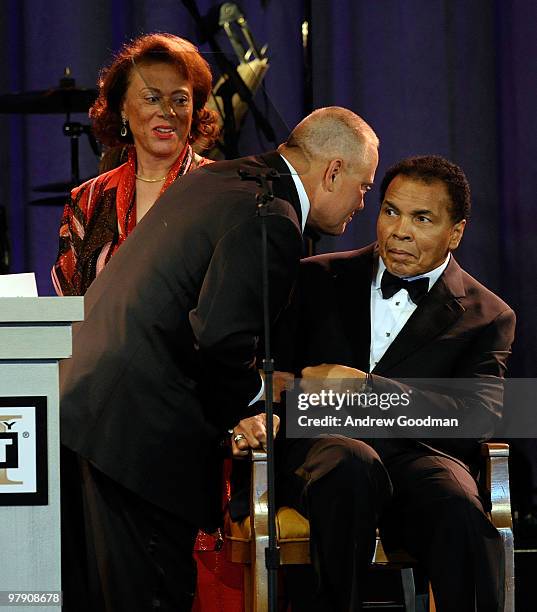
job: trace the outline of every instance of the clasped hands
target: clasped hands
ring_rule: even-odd
[[[241,458],[248,454],[250,449],[265,448],[266,442],[266,417],[265,413],[261,413],[254,416],[243,419],[233,429],[231,436],[232,453],[235,458]],[[291,373],[276,370],[273,374],[273,400],[279,403],[281,394],[284,390],[292,388],[294,377]],[[275,413],[273,416],[273,435],[276,436],[279,429],[280,419]],[[263,394],[262,401],[265,397]],[[259,373],[263,376],[262,372]]]
[[[254,416],[243,419],[234,427],[231,436],[232,453],[235,458],[241,458],[247,455],[250,449],[266,448],[266,417],[264,412]],[[367,374],[360,370],[346,366],[335,364],[322,364],[304,368],[301,373],[303,379],[342,379],[346,378],[359,379],[365,379]],[[273,375],[273,395],[274,401],[280,401],[281,392],[292,388],[294,381],[293,374],[276,370]],[[273,415],[273,436],[277,435],[280,424],[280,419],[277,415]]]

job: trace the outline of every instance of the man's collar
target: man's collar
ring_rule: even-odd
[[[407,280],[415,280],[421,278],[429,278],[429,291],[440,277],[447,267],[451,257],[451,253],[448,254],[445,260],[441,265],[426,273],[409,277],[403,277]],[[379,254],[378,261],[378,267],[376,275],[372,282],[375,289],[380,289],[382,276],[386,268],[386,267],[382,258]]]

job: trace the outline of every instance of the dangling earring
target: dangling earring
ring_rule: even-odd
[[[122,126],[120,132],[120,136],[125,137],[127,136],[127,120],[125,116],[122,116]]]

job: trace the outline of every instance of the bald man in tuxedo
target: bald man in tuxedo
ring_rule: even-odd
[[[315,110],[297,125],[279,151],[209,165],[180,179],[166,191],[94,282],[85,297],[85,321],[73,328],[73,357],[61,364],[61,438],[63,446],[64,589],[66,609],[100,611],[189,610],[196,585],[192,549],[198,528],[217,525],[220,518],[221,439],[235,426],[234,441],[244,439],[259,446],[265,435],[263,415],[256,415],[250,405],[262,386],[255,361],[263,325],[261,249],[262,219],[255,199],[259,191],[255,181],[243,181],[240,175],[272,177],[272,197],[263,214],[268,236],[268,273],[271,290],[268,317],[275,320],[287,302],[298,271],[304,226],[335,235],[343,232],[351,216],[365,205],[363,199],[373,181],[378,159],[378,138],[368,124],[348,109],[331,107]],[[83,564],[78,580],[72,569]]]

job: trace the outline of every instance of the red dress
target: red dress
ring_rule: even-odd
[[[84,183],[73,189],[64,209],[60,226],[59,239],[59,252],[52,270],[52,278],[57,295],[84,295],[90,285],[136,225],[135,193],[136,151],[132,146],[128,154],[127,162]],[[187,144],[168,172],[159,196],[179,177],[213,161],[196,155]]]

